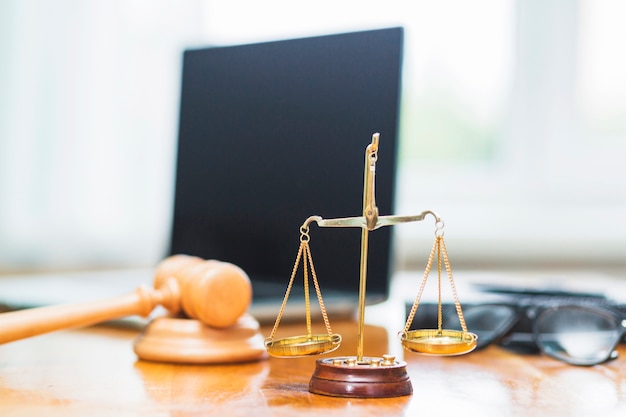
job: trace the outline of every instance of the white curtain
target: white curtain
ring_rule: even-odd
[[[100,0],[96,1],[66,0],[3,0],[0,4],[0,163],[0,269],[138,265],[150,264],[164,254],[169,229],[177,121],[181,53],[183,48],[202,41],[203,1]]]
[[[54,0],[4,0],[0,2],[0,269],[112,266],[153,264],[165,254],[170,225],[178,115],[181,51],[197,45],[240,43],[398,25],[405,26],[405,58],[401,129],[401,147],[397,215],[434,209],[445,219],[450,248],[456,261],[467,266],[504,265],[626,265],[626,89],[623,44],[626,28],[620,21],[626,10],[623,0],[387,0],[320,0],[312,4],[285,0]],[[396,229],[396,250],[401,267],[423,267],[418,247],[430,248],[430,233],[420,226]]]

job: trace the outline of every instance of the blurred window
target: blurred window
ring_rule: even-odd
[[[184,2],[169,0],[79,1],[6,0],[0,3],[0,178],[0,267],[45,265],[151,263],[160,258],[167,245],[177,122],[180,54],[184,47],[244,43],[399,25],[406,28],[404,84],[401,121],[401,146],[397,214],[412,214],[430,208],[444,217],[451,259],[460,265],[592,265],[625,266],[626,230],[626,55],[622,53],[626,30],[620,19],[626,12],[626,5],[621,0],[457,0],[319,1],[306,6],[294,1],[199,0]],[[430,247],[431,227],[418,224],[396,228],[399,268],[423,267],[422,252]],[[384,141],[382,137],[380,163],[384,163]]]

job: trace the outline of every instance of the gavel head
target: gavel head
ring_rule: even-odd
[[[182,307],[185,314],[191,318],[197,319],[209,326],[217,328],[225,328],[234,325],[241,316],[247,311],[252,299],[252,289],[249,277],[243,270],[234,264],[215,260],[204,260],[198,257],[186,255],[174,255],[165,259],[156,268],[154,287],[159,289],[169,278],[175,278],[180,294]]]

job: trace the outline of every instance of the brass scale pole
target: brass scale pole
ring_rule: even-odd
[[[368,247],[368,233],[381,227],[423,220],[427,214],[433,215],[438,223],[441,219],[433,211],[425,211],[417,215],[405,216],[378,216],[378,209],[375,202],[375,175],[379,138],[379,132],[372,135],[372,142],[367,146],[365,154],[363,201],[363,209],[362,216],[332,219],[324,219],[318,216],[312,216],[305,222],[305,226],[310,221],[315,221],[319,227],[360,227],[362,231],[361,238],[360,271],[358,310],[358,328],[357,362],[363,362],[363,350],[366,290]]]

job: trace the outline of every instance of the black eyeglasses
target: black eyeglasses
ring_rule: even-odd
[[[573,365],[596,365],[617,358],[616,346],[622,341],[626,332],[626,320],[624,315],[610,307],[576,304],[539,305],[534,303],[526,305],[489,304],[463,307],[463,313],[468,329],[478,335],[477,350],[495,342],[506,347],[527,352],[542,352],[551,357]],[[460,328],[456,314],[443,315],[448,322],[444,323],[446,328]]]

